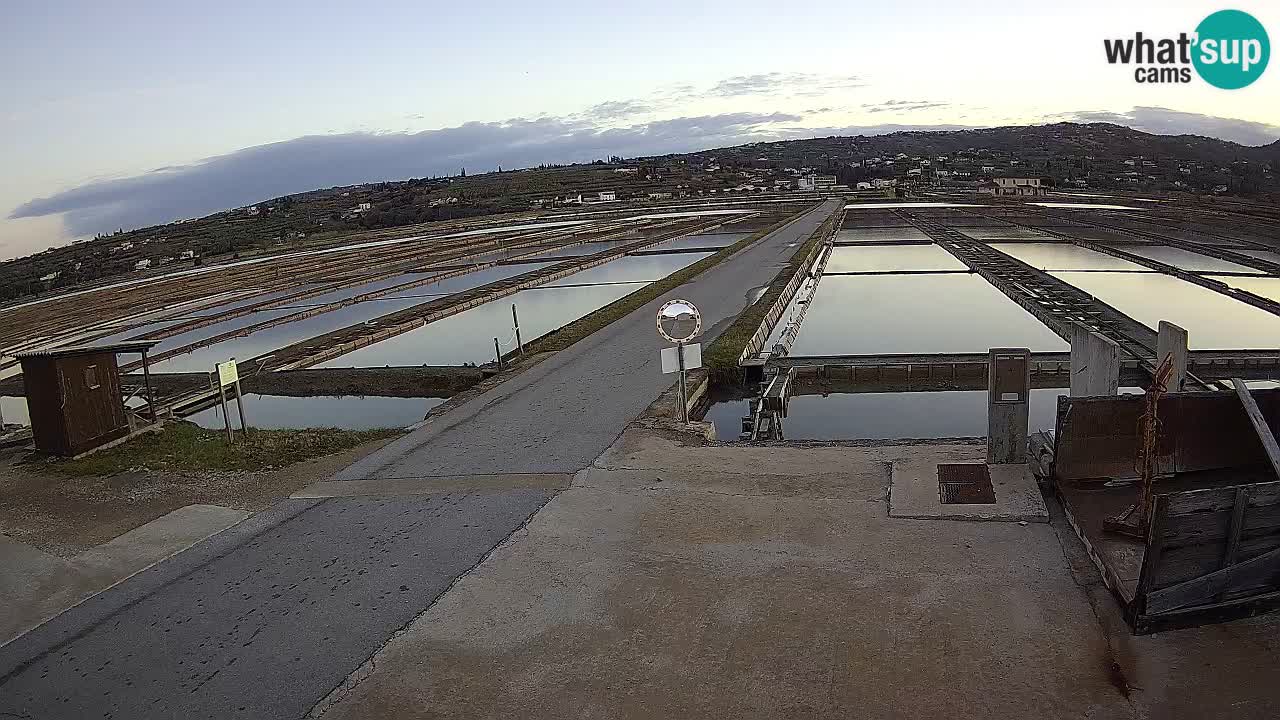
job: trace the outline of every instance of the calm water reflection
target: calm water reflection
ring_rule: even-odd
[[[1188,330],[1189,345],[1193,349],[1280,349],[1280,317],[1225,296],[1215,291],[1162,274],[1125,274],[1060,272],[1050,274],[1081,289],[1154,330],[1161,319],[1172,322]]]
[[[797,395],[792,398],[784,425],[786,438],[790,440],[830,440],[980,437],[987,435],[987,391],[971,391],[832,394],[825,397],[818,395]],[[736,440],[741,430],[741,418],[748,410],[748,400],[730,400],[713,404],[704,419],[715,424],[718,439],[725,441]],[[1031,391],[1029,407],[1029,427],[1031,431],[1052,429],[1055,425],[1057,397],[1067,393],[1067,389],[1037,389]],[[1141,388],[1122,388],[1121,392],[1142,393]]]
[[[269,353],[305,339],[363,322],[431,300],[433,296],[458,292],[531,271],[528,266],[493,267],[419,286],[381,298],[353,304],[342,308],[278,326],[266,328],[242,337],[231,338],[215,345],[201,348],[156,363],[153,367],[159,372],[189,372],[210,371],[216,363],[232,357],[242,360]],[[181,334],[162,341],[153,352],[162,352],[228,331],[301,311],[307,306],[297,305],[282,309],[261,311]],[[390,279],[360,286],[363,292],[389,287],[421,275],[406,274]],[[307,305],[320,304],[351,297],[348,290],[307,300]]]
[[[446,398],[407,398],[372,396],[340,396],[300,397],[248,394],[244,397],[246,417],[250,426],[265,429],[291,429],[335,427],[354,430],[404,427],[422,420],[429,410],[445,402]],[[204,428],[219,429],[225,427],[220,406],[215,406],[186,418]],[[239,417],[233,402],[228,404],[233,427],[239,428]]]
[[[1173,247],[1161,246],[1126,246],[1124,250],[1133,254],[1162,262],[1184,270],[1207,272],[1238,272],[1256,274],[1264,274],[1262,271],[1232,262]]]
[[[928,236],[914,227],[903,226],[899,228],[846,228],[837,232],[834,238],[835,243],[880,242],[905,240],[922,241],[929,241]]]
[[[1046,243],[990,243],[990,247],[1013,257],[1027,264],[1042,270],[1070,271],[1081,270],[1154,271],[1136,263],[1068,243]]]
[[[1280,278],[1274,277],[1209,276],[1208,277],[1221,281],[1233,288],[1244,290],[1280,303]]]
[[[665,277],[706,257],[712,253],[676,253],[667,255],[650,255],[626,256],[554,281],[545,287],[561,287],[573,285],[582,285],[625,282],[651,282]]]
[[[984,352],[993,347],[1026,347],[1034,351],[1060,351],[1068,349],[1068,344],[980,277],[964,274],[894,276],[824,276],[793,347],[792,355]]]
[[[967,270],[967,266],[941,247],[936,245],[906,245],[902,246],[842,246],[833,248],[825,269],[828,273],[851,272],[878,272],[911,270],[926,271]]]
[[[494,360],[493,338],[497,336],[504,345],[504,353],[513,349],[509,341],[513,332],[511,306],[514,302],[518,307],[523,340],[527,343],[641,287],[645,283],[618,283],[575,287],[548,287],[526,290],[434,322],[412,331],[360,349],[324,363],[318,367],[355,367],[482,364]]]

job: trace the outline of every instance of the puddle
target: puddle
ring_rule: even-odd
[[[1280,349],[1280,317],[1230,298],[1219,293],[1163,274],[1129,274],[1054,272],[1053,276],[1081,289],[1154,330],[1160,320],[1170,321],[1188,330],[1190,349]]]
[[[17,396],[0,396],[0,414],[3,418],[3,423],[9,425],[17,425],[30,426],[30,420],[26,398]]]
[[[1066,351],[1069,345],[977,275],[962,274],[896,276],[823,276],[792,350],[792,355],[878,354],[985,352],[993,347],[1026,347],[1034,351]]]
[[[273,429],[338,428],[356,430],[405,427],[421,421],[429,410],[445,402],[448,398],[408,398],[373,396],[334,396],[302,397],[250,394],[244,396],[246,418],[251,428]],[[209,429],[221,429],[225,427],[220,404],[194,414],[185,419]],[[232,401],[228,405],[233,427],[239,429],[239,415]]]
[[[1161,262],[1183,270],[1203,272],[1237,272],[1264,275],[1263,271],[1229,261],[1204,255],[1179,248],[1164,246],[1130,246],[1122,248],[1127,252]]]
[[[990,247],[1013,257],[1027,264],[1042,270],[1067,271],[1097,271],[1102,270],[1155,272],[1151,269],[1133,262],[1068,243],[989,243]]]
[[[908,245],[904,246],[842,246],[833,248],[823,273],[862,272],[888,272],[909,270],[920,271],[931,271],[968,270],[967,266],[944,249],[936,245]]]
[[[966,391],[861,393],[792,396],[784,424],[784,433],[787,440],[919,439],[957,437],[984,437],[987,431],[987,391]],[[742,427],[741,417],[748,412],[748,400],[725,400],[712,405],[704,419],[715,424],[717,437],[721,441],[737,441]],[[1053,428],[1056,421],[1057,397],[1069,392],[1064,389],[1035,389],[1031,390],[1028,414],[1030,432]],[[1140,388],[1121,388],[1121,392],[1143,393]]]

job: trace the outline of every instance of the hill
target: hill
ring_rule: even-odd
[[[186,266],[219,257],[325,243],[391,228],[427,228],[442,221],[555,206],[578,194],[613,189],[620,199],[641,199],[656,191],[690,194],[757,191],[763,187],[782,187],[802,171],[831,174],[847,185],[871,178],[906,178],[958,190],[972,189],[979,178],[1004,174],[1041,176],[1060,186],[1089,189],[1230,194],[1266,198],[1280,190],[1280,141],[1256,148],[1195,135],[1156,135],[1113,124],[1058,124],[950,131],[909,131],[869,136],[843,136],[759,143],[682,154],[630,159],[616,157],[586,165],[558,166],[445,178],[419,178],[326,189],[272,199],[200,218],[115,233],[0,264],[0,303],[135,272],[139,264],[147,266],[142,272]]]

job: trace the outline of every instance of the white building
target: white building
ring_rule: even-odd
[[[616,191],[600,191],[598,195],[598,202],[611,202],[617,200],[617,196]]]
[[[649,199],[658,200],[662,200],[671,199],[674,195],[670,192],[649,192],[648,195]]]
[[[135,262],[135,270],[144,270],[149,268],[152,264],[150,259],[143,259]]]
[[[813,177],[814,188],[818,190],[829,190],[835,187],[837,180],[835,175],[817,175]]]
[[[178,257],[182,260],[194,259],[195,255],[195,251],[189,249],[181,252]]]
[[[1000,177],[979,185],[979,193],[1001,196],[1038,196],[1047,194],[1047,188],[1042,185],[1041,178],[1009,177]]]
[[[815,189],[815,175],[802,175],[797,178],[796,183],[796,189],[800,191],[811,191]]]

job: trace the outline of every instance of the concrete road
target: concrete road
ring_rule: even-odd
[[[659,350],[668,344],[656,334],[655,318],[658,307],[673,296],[690,300],[703,312],[703,344],[710,343],[745,308],[752,290],[769,282],[805,239],[835,210],[839,202],[832,200],[686,285],[633,313],[495,389],[384,448],[339,474],[335,479],[406,478],[502,473],[572,473],[583,468],[613,443],[628,423],[673,383],[673,376],[661,374]]]
[[[396,497],[336,497],[287,501],[106,591],[0,649],[0,717],[59,718],[283,718],[303,716],[377,650],[528,519],[618,437],[622,431],[673,379],[659,373],[653,304],[638,310],[600,333],[468,403],[334,478],[338,484],[351,481],[399,483]],[[695,301],[705,312],[709,341],[746,305],[748,289],[768,282],[795,249],[837,206],[832,201],[673,293]],[[458,476],[486,475],[473,485]]]

